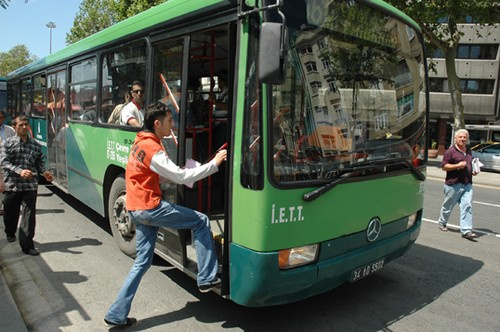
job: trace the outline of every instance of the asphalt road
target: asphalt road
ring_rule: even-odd
[[[436,223],[442,198],[442,180],[429,177],[426,185],[424,221],[419,239],[410,251],[372,276],[351,284],[346,284],[332,291],[297,303],[267,308],[248,308],[239,306],[212,293],[204,294],[199,293],[193,280],[157,258],[149,272],[145,275],[133,304],[131,315],[141,320],[133,331],[319,331],[500,331],[500,298],[498,253],[500,249],[500,188],[479,185],[475,187],[474,205],[475,225],[482,235],[475,241],[463,240],[458,232],[439,232]],[[2,268],[29,331],[106,331],[102,321],[104,314],[116,295],[132,263],[115,246],[106,221],[84,206],[54,188],[40,186],[37,213],[37,234],[35,239],[42,255],[33,257],[20,254],[18,245],[9,244],[1,248]],[[458,224],[458,216],[455,212],[449,224]]]

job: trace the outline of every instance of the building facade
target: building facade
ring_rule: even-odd
[[[456,56],[456,67],[462,90],[462,97],[464,108],[464,119],[466,124],[491,125],[499,125],[500,113],[499,99],[500,57],[499,53],[500,33],[500,24],[485,26],[478,26],[474,24],[462,24],[458,27],[464,34],[461,39]],[[437,143],[440,155],[451,142],[453,122],[453,117],[444,56],[442,52],[437,51],[431,55],[431,59],[435,64],[436,72],[430,71],[430,124],[431,140]],[[484,139],[479,133],[477,137],[471,137],[471,143],[473,144]]]

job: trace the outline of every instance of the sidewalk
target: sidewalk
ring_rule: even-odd
[[[0,238],[0,267],[1,271],[0,276],[0,297],[3,301],[0,305],[0,317],[3,317],[0,329],[0,331],[13,331],[20,332],[29,331],[26,327],[23,319],[14,300],[10,288],[14,286],[7,283],[5,277],[8,273],[8,269],[12,268],[10,260],[8,258],[13,252],[12,246],[15,245],[19,246],[17,242],[9,243],[5,238],[2,226],[2,235]]]

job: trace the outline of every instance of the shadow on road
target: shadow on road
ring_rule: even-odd
[[[351,284],[346,284],[332,291],[295,303],[271,307],[257,308],[242,307],[213,293],[203,294],[198,292],[195,281],[174,268],[163,270],[164,274],[200,300],[196,302],[188,302],[184,308],[174,312],[169,312],[141,320],[135,331],[166,325],[177,326],[176,322],[192,317],[201,322],[212,323],[220,322],[222,328],[240,328],[245,331],[275,330],[280,331],[299,331],[318,330],[322,331],[345,330],[368,331],[386,330],[389,325],[409,315],[413,314],[432,302],[447,291],[468,279],[483,267],[483,262],[466,257],[448,253],[440,250],[416,244],[402,257],[388,264],[384,269],[372,276]],[[332,313],[325,315],[325,311]]]

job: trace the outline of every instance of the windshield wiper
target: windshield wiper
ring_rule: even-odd
[[[383,160],[383,159],[375,161],[366,161],[355,165],[347,171],[331,181],[324,185],[310,192],[303,195],[303,200],[309,202],[314,200],[318,198],[322,195],[326,193],[337,185],[341,183],[352,176],[359,175],[359,171],[363,170],[378,169],[383,170],[383,172],[386,172],[386,168],[391,166],[398,165],[402,165],[407,166],[414,175],[419,181],[425,181],[426,178],[424,174],[408,160],[403,158],[393,158],[395,159]]]
[[[319,198],[319,197],[335,187],[335,186],[344,181],[355,174],[355,172],[346,172],[339,176],[335,179],[324,185],[310,192],[303,195],[303,200],[309,202]]]

